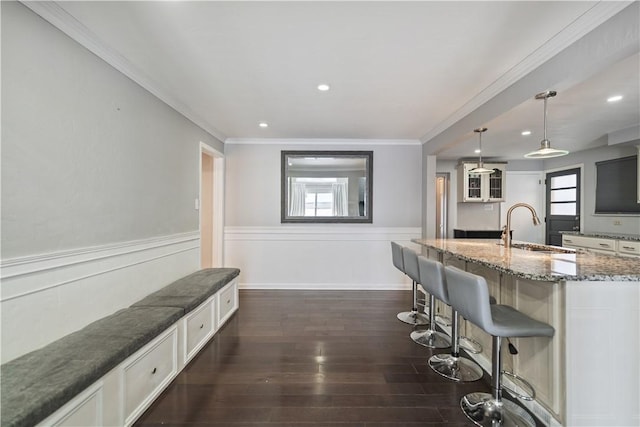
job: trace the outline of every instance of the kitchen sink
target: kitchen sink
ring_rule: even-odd
[[[555,246],[549,246],[536,244],[526,243],[512,243],[511,246],[513,248],[537,252],[556,253],[574,253],[577,252],[573,249],[564,248]]]

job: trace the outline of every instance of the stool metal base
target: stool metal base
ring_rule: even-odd
[[[459,382],[470,382],[480,380],[483,376],[483,370],[478,364],[471,360],[464,357],[456,357],[449,354],[439,354],[431,357],[428,362],[430,367],[438,374],[449,379]]]
[[[451,341],[448,335],[429,329],[425,330],[417,330],[412,332],[410,336],[415,343],[431,348],[447,348],[451,346]]]
[[[472,393],[464,396],[460,401],[460,405],[464,413],[474,424],[484,427],[493,427],[500,426],[509,427],[513,426],[524,427],[535,427],[536,423],[531,415],[519,405],[507,400],[496,401],[491,394],[485,393]]]
[[[397,318],[401,321],[408,324],[414,325],[425,325],[429,323],[429,319],[427,315],[423,313],[416,311],[408,311],[406,312],[402,312],[397,314]]]

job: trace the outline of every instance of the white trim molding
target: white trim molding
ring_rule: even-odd
[[[317,283],[239,283],[239,289],[248,290],[347,290],[371,291],[396,290],[407,290],[411,288],[405,283]]]
[[[383,146],[414,145],[422,145],[422,141],[415,139],[343,139],[339,138],[331,139],[308,139],[286,138],[229,138],[225,140],[225,144],[234,145],[328,145],[341,145],[339,146],[352,145]]]
[[[198,231],[183,233],[53,253],[21,257],[1,262],[0,307],[2,329],[0,354],[2,363],[48,344],[93,322],[126,307],[178,279],[198,270],[200,241]]]
[[[85,279],[90,277],[141,264],[185,252],[199,249],[199,237],[198,232],[189,232],[179,234],[125,242],[100,246],[22,257],[4,260],[0,264],[0,278],[2,282],[2,290],[0,301],[5,301]],[[47,275],[58,280],[47,280],[45,284],[38,280],[39,285],[32,284],[28,278],[35,276],[43,277]],[[66,270],[70,274],[61,274],[61,270]],[[90,263],[92,267],[86,268]]]
[[[248,241],[255,240],[262,241],[269,240],[292,241],[381,241],[400,240],[409,241],[414,238],[421,238],[421,227],[356,227],[345,225],[328,224],[315,226],[303,226],[299,227],[291,226],[259,227],[225,227],[225,241],[234,241],[243,240]]]
[[[27,7],[74,40],[136,83],[218,140],[222,142],[227,138],[224,134],[214,127],[182,101],[152,79],[117,51],[109,46],[87,27],[70,14],[55,1],[20,1]]]

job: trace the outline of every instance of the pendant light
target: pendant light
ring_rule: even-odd
[[[479,134],[479,159],[477,167],[470,169],[469,173],[484,175],[482,174],[490,174],[496,172],[492,169],[488,169],[484,167],[482,159],[482,146],[481,142],[482,138],[482,134],[488,129],[483,127],[481,128],[474,129],[474,133],[475,132]]]
[[[547,102],[548,98],[553,97],[558,93],[555,91],[546,91],[536,95],[535,99],[544,99],[544,138],[541,142],[541,145],[539,149],[526,154],[525,155],[526,158],[539,159],[550,158],[562,156],[569,154],[569,152],[565,150],[555,149],[551,147],[550,142],[547,138]]]

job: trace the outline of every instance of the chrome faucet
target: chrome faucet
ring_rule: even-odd
[[[534,209],[531,205],[524,203],[516,203],[508,209],[506,217],[506,224],[503,228],[501,237],[503,241],[505,247],[511,247],[511,214],[514,209],[518,207],[525,207],[531,211],[533,218],[533,224],[538,226],[541,222]]]

